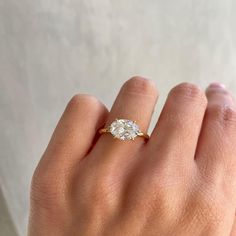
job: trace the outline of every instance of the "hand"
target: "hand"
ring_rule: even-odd
[[[134,77],[126,82],[122,87],[110,113],[104,105],[93,96],[80,94],[73,97],[69,103],[56,128],[49,144],[33,176],[31,194],[31,208],[29,226],[29,236],[72,236],[76,235],[87,236],[107,235],[118,236],[138,235],[189,236],[223,236],[236,235],[233,225],[235,218],[236,192],[236,108],[234,100],[228,91],[219,84],[213,84],[206,90],[206,94],[194,85],[186,83],[181,84],[172,89],[169,94],[159,119],[147,142],[141,137],[136,137],[134,141],[123,141],[113,138],[111,134],[98,135],[98,129],[108,125],[117,118],[124,118],[136,121],[142,131],[147,132],[150,121],[158,95],[157,89],[152,81],[139,77]]]

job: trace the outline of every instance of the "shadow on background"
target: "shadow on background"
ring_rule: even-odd
[[[3,236],[18,236],[18,233],[17,235],[16,230],[10,215],[7,208],[6,202],[3,195],[1,188],[0,189],[0,213],[1,211],[0,218],[0,235]]]

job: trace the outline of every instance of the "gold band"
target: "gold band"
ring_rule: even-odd
[[[146,139],[149,139],[149,135],[145,133],[141,132],[137,134],[139,135],[137,136],[142,137]]]
[[[100,131],[99,132],[100,134],[107,133],[109,132],[110,134],[109,130],[106,128],[102,128],[98,130]]]

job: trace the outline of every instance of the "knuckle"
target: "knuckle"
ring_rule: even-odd
[[[98,205],[106,205],[108,209],[109,203],[111,203],[112,202],[114,197],[113,198],[113,193],[114,191],[111,185],[112,184],[107,183],[103,180],[101,181],[97,181],[95,185],[100,187],[93,188],[93,194],[91,195],[95,203],[96,202],[100,204]]]
[[[85,206],[89,212],[90,217],[97,216],[103,214],[105,212],[109,213],[110,211],[111,213],[114,208],[115,204],[116,203],[114,199],[115,199],[113,192],[113,190],[109,188],[110,187],[106,188],[105,187],[104,183],[97,181],[96,183],[101,185],[87,187],[84,194],[84,191],[83,193],[84,199],[79,202],[83,202],[83,206]],[[92,202],[93,203],[92,205],[88,204]]]
[[[87,94],[78,94],[74,95],[71,99],[68,104],[68,106],[70,106],[74,107],[82,104],[85,105],[94,106],[98,104],[99,104],[99,102],[97,98],[95,96]]]
[[[170,92],[170,95],[177,97],[180,97],[186,99],[192,99],[190,100],[196,99],[201,101],[201,102],[206,104],[207,103],[207,99],[204,92],[200,89],[197,85],[185,82],[186,83],[182,83],[173,88]]]
[[[177,187],[178,186],[168,186],[168,187],[161,185],[157,186],[159,187],[158,191],[154,194],[154,200],[153,202],[151,198],[151,204],[149,201],[148,203],[152,208],[151,212],[159,212],[159,215],[163,218],[170,222],[174,222],[176,216],[181,216],[181,207],[180,209],[181,204],[181,200],[184,196],[185,192],[184,191],[180,193]],[[172,195],[174,191],[176,194]]]
[[[203,224],[212,225],[218,225],[223,220],[225,213],[225,208],[220,199],[218,198],[220,197],[213,196],[210,194],[202,191],[201,193],[197,195],[198,196],[194,199],[195,209],[195,214],[197,215],[199,222],[200,220]]]
[[[208,107],[208,112],[212,118],[219,120],[219,122],[224,123],[222,124],[229,123],[235,123],[236,125],[236,110],[230,106],[220,104],[216,104]]]
[[[154,192],[147,197],[148,204],[154,209],[155,213],[157,210],[161,216],[164,217],[169,218],[169,220],[176,215],[179,215],[180,213],[178,209],[180,209],[181,200],[186,193],[187,187],[187,182],[184,177],[176,177],[172,176],[167,173],[163,173],[166,172],[161,170],[159,171],[158,169],[158,173],[156,173],[151,176],[146,177],[144,177],[149,179],[144,182],[148,181],[151,187],[152,185],[155,190]],[[172,195],[174,191],[176,194]],[[151,203],[149,203],[150,199]]]
[[[235,111],[232,107],[228,106],[224,106],[222,113],[223,113],[222,116],[223,121],[234,123],[236,122],[236,109]]]
[[[64,195],[63,190],[61,186],[61,184],[58,178],[53,178],[53,175],[45,172],[42,176],[36,169],[31,182],[31,187],[30,200],[34,207],[42,209],[53,212],[55,211],[59,211],[61,209],[63,201]]]
[[[67,106],[66,110],[73,110],[71,111],[78,109],[78,107],[82,107],[80,108],[88,110],[91,112],[92,111],[96,111],[97,113],[97,110],[102,108],[103,110],[107,110],[104,104],[94,96],[89,94],[77,94],[72,97]]]
[[[89,175],[89,176],[85,175],[83,180],[81,184],[82,188],[80,189],[83,191],[84,199],[88,202],[94,202],[93,208],[96,210],[96,208],[100,209],[105,207],[105,208],[109,210],[113,204],[114,203],[117,189],[117,183],[113,180],[112,175],[112,174],[108,175],[107,173],[102,172],[94,171],[94,173]]]
[[[122,90],[129,93],[134,93],[148,95],[157,95],[158,92],[157,91],[154,81],[150,80],[151,79],[146,79],[142,77],[138,76],[135,76],[133,77],[124,83]]]

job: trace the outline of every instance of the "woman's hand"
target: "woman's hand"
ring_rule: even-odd
[[[108,125],[117,118],[135,120],[143,132],[147,131],[158,95],[157,91],[153,82],[140,77],[135,77],[124,83],[110,113],[102,103],[92,96],[82,94],[74,96],[69,103],[33,176],[31,195],[31,207],[29,229],[29,236],[94,236],[101,235],[124,236],[128,235],[183,236],[223,236],[236,235],[233,231],[233,225],[235,217],[236,195],[236,108],[234,100],[227,90],[218,84],[213,84],[207,89],[206,94],[194,85],[186,83],[181,84],[172,89],[168,97],[159,119],[148,141],[140,137],[136,137],[134,141],[123,141],[113,138],[111,134],[98,135],[98,129]]]

